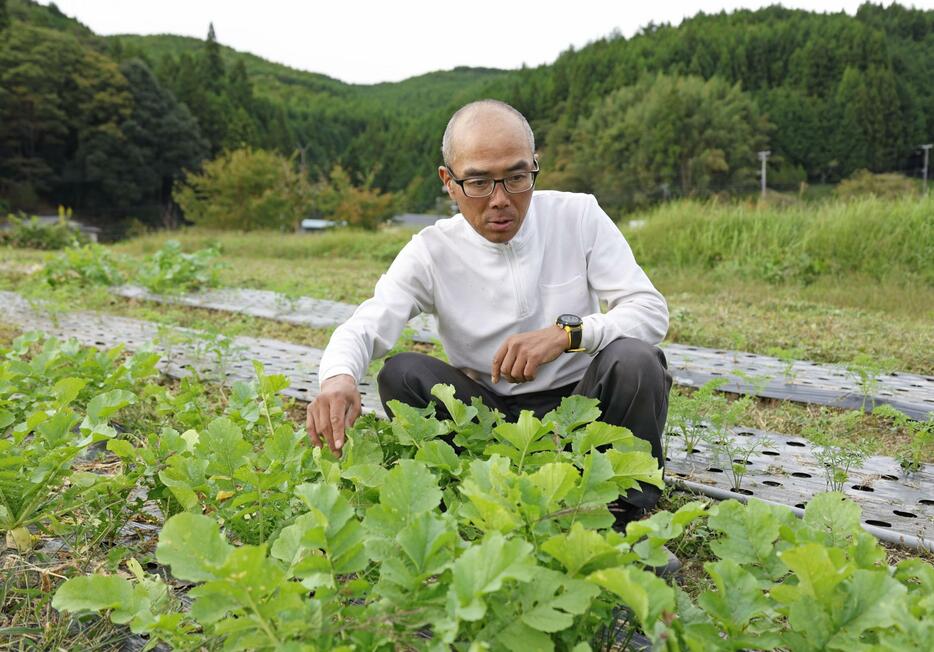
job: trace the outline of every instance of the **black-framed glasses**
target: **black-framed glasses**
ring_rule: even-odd
[[[477,177],[471,177],[460,179],[456,178],[450,167],[445,166],[451,176],[451,179],[461,187],[465,195],[472,198],[484,198],[490,196],[494,193],[496,184],[501,182],[507,193],[516,194],[529,191],[534,187],[535,181],[540,170],[536,161],[535,169],[524,172],[517,172],[503,178]]]

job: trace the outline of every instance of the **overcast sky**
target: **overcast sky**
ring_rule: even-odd
[[[527,0],[509,2],[480,0],[332,0],[325,2],[314,0],[55,0],[60,9],[102,35],[168,33],[204,38],[212,20],[220,43],[302,70],[318,72],[352,83],[396,81],[435,70],[464,66],[511,68],[549,63],[570,46],[580,47],[615,30],[628,37],[650,22],[675,24],[697,13],[765,6],[776,2],[713,0],[682,2],[666,0]],[[783,6],[826,12],[846,11],[852,15],[861,1],[785,0]],[[917,0],[907,6],[934,9],[934,0]]]

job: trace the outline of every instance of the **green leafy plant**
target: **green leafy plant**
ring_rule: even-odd
[[[126,276],[119,270],[120,261],[105,247],[93,243],[75,247],[68,247],[62,252],[48,259],[45,263],[43,271],[47,283],[54,287],[73,284],[84,286],[100,285],[109,286],[117,285],[124,282]]]
[[[75,246],[79,246],[87,242],[86,236],[68,223],[67,217],[64,213],[60,213],[59,220],[52,222],[46,222],[34,216],[27,219],[11,215],[7,215],[8,229],[3,235],[2,243],[12,247],[48,250],[57,250]]]
[[[136,281],[144,287],[155,293],[187,292],[205,287],[215,287],[218,283],[218,275],[220,264],[216,259],[220,254],[219,248],[211,247],[191,253],[183,252],[179,241],[169,240],[160,249],[143,261],[135,277]]]

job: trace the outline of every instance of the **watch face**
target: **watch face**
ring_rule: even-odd
[[[582,320],[579,316],[571,314],[563,314],[558,317],[557,322],[558,323],[563,326],[577,327],[582,325]]]

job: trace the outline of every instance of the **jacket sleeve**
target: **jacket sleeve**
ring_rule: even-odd
[[[596,354],[611,342],[622,337],[634,337],[652,344],[659,344],[667,333],[669,313],[665,299],[653,285],[636,261],[629,245],[619,229],[591,196],[581,216],[580,230],[581,242],[586,257],[588,283],[600,299],[607,302],[609,310],[605,313],[596,313],[583,317],[583,334],[582,345],[589,354]]]
[[[422,312],[433,312],[432,291],[427,255],[417,234],[400,252],[385,274],[381,276],[375,287],[374,296],[361,304],[349,319],[335,330],[322,356],[319,368],[319,384],[331,377],[342,374],[349,374],[359,383],[367,371],[370,361],[386,354],[395,343],[408,320]]]

